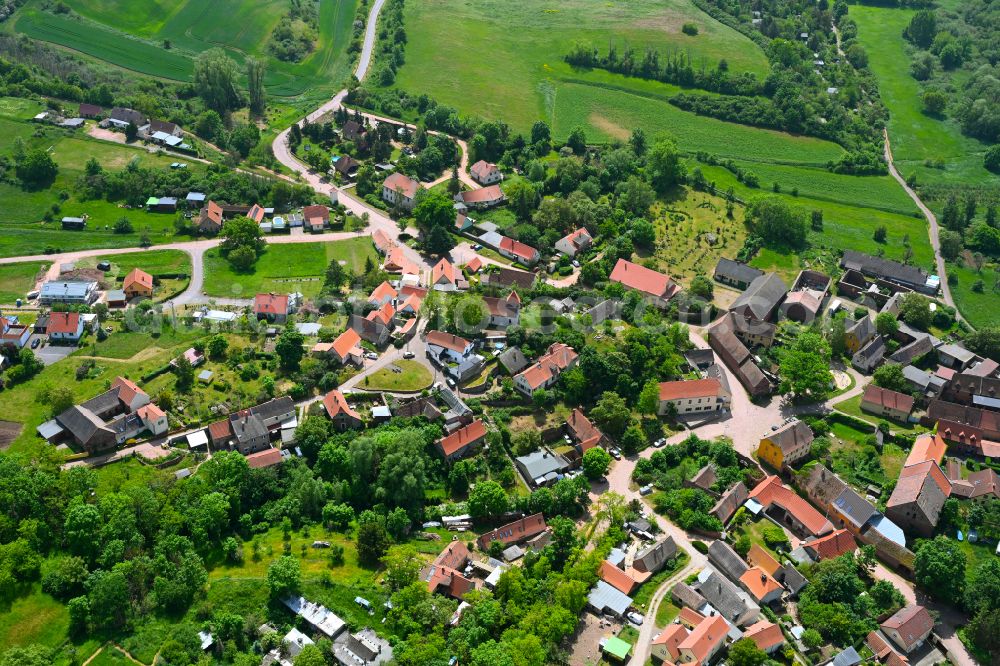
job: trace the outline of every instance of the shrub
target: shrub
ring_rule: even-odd
[[[699,34],[699,29],[697,25],[693,23],[688,22],[683,24],[682,28],[682,32],[687,35],[691,36],[695,36]]]
[[[782,548],[787,549],[790,545],[789,541],[785,533],[781,528],[774,525],[768,525],[763,528],[762,535],[765,543],[769,548],[777,550]]]

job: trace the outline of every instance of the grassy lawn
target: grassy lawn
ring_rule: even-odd
[[[864,420],[875,425],[884,420],[888,421],[893,431],[913,432],[921,428],[919,425],[914,423],[901,423],[897,421],[889,419],[884,419],[874,414],[865,411],[861,409],[861,403],[863,396],[859,395],[834,404],[833,408],[844,413]]]
[[[653,595],[660,586],[674,575],[687,564],[689,557],[686,553],[681,552],[680,556],[676,558],[673,566],[662,570],[653,576],[643,584],[633,598],[635,606],[644,614],[648,611],[648,605]]]
[[[191,259],[189,253],[179,250],[147,250],[131,254],[107,255],[86,258],[76,262],[78,267],[95,267],[99,262],[106,260],[111,262],[111,269],[104,274],[111,278],[123,279],[133,268],[138,268],[156,277],[167,274],[178,274],[182,273],[190,275],[191,271]]]
[[[193,459],[187,457],[183,457],[178,460],[176,464],[160,469],[140,462],[134,459],[129,459],[96,468],[97,478],[97,484],[96,491],[101,495],[122,491],[132,487],[147,487],[154,483],[162,483],[173,477],[174,472],[190,465]]]
[[[125,360],[129,360],[141,353],[140,358],[147,358],[162,350],[174,350],[183,345],[188,345],[207,335],[203,328],[165,328],[157,337],[151,337],[150,333],[143,331],[124,331],[112,333],[104,342],[98,342],[93,338],[89,338],[92,343],[81,348],[79,355]]]
[[[423,364],[415,360],[400,360],[368,376],[363,383],[363,388],[371,390],[400,391],[417,391],[429,387],[433,377],[431,371]],[[392,371],[394,366],[400,368],[401,372]]]
[[[237,298],[252,298],[254,294],[266,292],[288,293],[299,291],[308,297],[317,295],[322,287],[323,276],[330,261],[346,262],[346,267],[356,272],[362,271],[367,258],[377,258],[369,237],[359,237],[341,241],[268,245],[251,272],[238,274],[216,248],[205,253],[205,293],[210,296]]]
[[[672,622],[679,614],[680,608],[675,605],[668,599],[664,599],[658,607],[655,619],[655,623],[657,627],[665,627]]]
[[[71,0],[68,4],[80,17],[53,14],[42,10],[38,2],[30,3],[16,15],[15,30],[37,39],[68,47],[99,60],[145,74],[180,81],[190,81],[196,54],[212,47],[221,46],[242,66],[247,55],[263,56],[268,62],[265,84],[272,95],[288,97],[314,91],[318,87],[330,90],[339,85],[349,72],[347,47],[351,40],[356,0],[319,0],[318,41],[315,50],[299,63],[284,62],[270,56],[267,45],[270,33],[287,10],[287,3],[282,0],[244,3],[234,0],[186,0],[143,4],[140,11],[132,0]],[[169,50],[162,47],[165,40],[170,42]]]
[[[13,304],[17,298],[23,298],[27,292],[34,289],[38,275],[51,265],[47,262],[24,262],[26,263],[6,264],[0,265],[0,303],[8,303]]]
[[[40,584],[34,583],[27,595],[17,597],[0,616],[0,645],[7,646],[35,643],[53,647],[61,643],[65,638],[69,624],[69,616],[65,605],[41,591]]]
[[[976,328],[1000,325],[1000,297],[997,293],[992,291],[992,286],[997,277],[990,269],[986,268],[980,273],[962,263],[949,263],[947,267],[948,275],[957,277],[958,282],[950,287],[951,293],[961,313]],[[980,293],[973,290],[973,286],[981,279],[984,284],[984,290]]]

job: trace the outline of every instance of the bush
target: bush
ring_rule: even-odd
[[[789,541],[785,533],[781,528],[774,525],[768,525],[763,528],[762,534],[765,544],[770,548],[775,550],[782,549],[788,549],[790,545]]]
[[[688,22],[683,24],[682,28],[682,32],[687,35],[691,36],[695,36],[699,34],[699,29],[697,25],[693,23]]]
[[[995,173],[1000,173],[1000,144],[992,146],[986,150],[984,157],[984,167],[988,170]]]
[[[700,541],[693,541],[692,544],[695,549],[700,553],[707,554],[708,550],[708,546],[704,542]]]

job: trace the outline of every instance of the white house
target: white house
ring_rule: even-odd
[[[85,323],[79,313],[75,312],[52,312],[49,317],[47,332],[50,342],[57,343],[57,342],[74,343],[78,342],[83,335]]]
[[[474,180],[484,186],[495,184],[503,180],[503,174],[497,166],[484,160],[480,160],[470,167],[470,174]]]
[[[434,330],[427,332],[425,339],[428,350],[434,357],[443,362],[461,362],[473,352],[473,343],[463,338],[440,331]]]
[[[581,227],[568,235],[562,238],[555,243],[555,249],[571,258],[575,258],[578,253],[588,250],[592,245],[593,239],[587,230]]]
[[[418,182],[399,172],[395,172],[388,176],[383,183],[382,194],[382,199],[391,204],[397,204],[401,207],[407,210],[412,209],[415,203],[415,198],[420,186]]]

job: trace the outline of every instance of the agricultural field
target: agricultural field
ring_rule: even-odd
[[[907,43],[901,34],[916,10],[858,5],[851,5],[849,14],[858,24],[859,40],[869,54],[870,68],[878,77],[881,96],[890,113],[888,128],[895,161],[904,178],[915,173],[919,183],[945,183],[1000,186],[1000,177],[987,171],[981,163],[987,146],[977,140],[963,135],[958,123],[951,119],[938,119],[924,113],[920,97],[920,83],[911,76],[908,65]],[[944,169],[928,168],[922,163],[927,159],[944,161]]]
[[[319,38],[315,50],[300,63],[283,62],[268,55],[267,42],[272,30],[289,8],[286,0],[246,3],[239,0],[167,0],[139,5],[131,0],[70,0],[68,4],[75,14],[56,14],[43,10],[41,2],[29,2],[14,18],[14,29],[33,38],[63,46],[123,68],[152,76],[180,81],[191,80],[194,60],[198,53],[213,47],[223,47],[240,65],[249,54],[268,58],[268,68],[265,83],[272,96],[287,97],[336,88],[349,73],[350,59],[346,50],[351,39],[356,0],[319,0]]]
[[[0,303],[13,303],[18,298],[23,298],[27,292],[34,289],[37,278],[50,264],[46,262],[27,262],[23,263],[7,264],[0,265]]]
[[[506,120],[516,131],[526,131],[537,118],[549,120],[557,137],[565,137],[581,117],[560,118],[580,94],[565,86],[575,80],[663,97],[677,90],[671,86],[599,72],[575,71],[562,60],[576,42],[588,42],[606,50],[610,40],[623,49],[626,42],[641,54],[647,46],[656,46],[665,56],[668,50],[684,50],[698,66],[714,67],[720,59],[727,59],[731,71],[766,75],[768,66],[764,53],[749,39],[713,19],[685,0],[639,0],[629,3],[574,0],[551,5],[519,1],[504,3],[487,0],[434,0],[405,4],[405,22],[408,40],[405,65],[400,69],[395,85],[410,92],[424,93],[465,113]],[[611,134],[583,116],[588,132],[596,137]],[[700,33],[693,37],[680,32],[684,22],[696,23]],[[630,114],[624,126],[630,128],[641,124],[638,117]],[[597,109],[620,108],[617,104],[596,103]],[[495,71],[497,76],[483,75]]]
[[[376,259],[375,251],[369,237],[360,237],[340,241],[268,245],[251,273],[237,273],[220,254],[218,249],[209,250],[205,255],[205,293],[210,296],[237,298],[252,298],[255,293],[270,292],[289,293],[297,290],[308,297],[318,295],[323,283],[323,276],[330,261],[342,261],[351,271],[362,272],[368,258]]]

